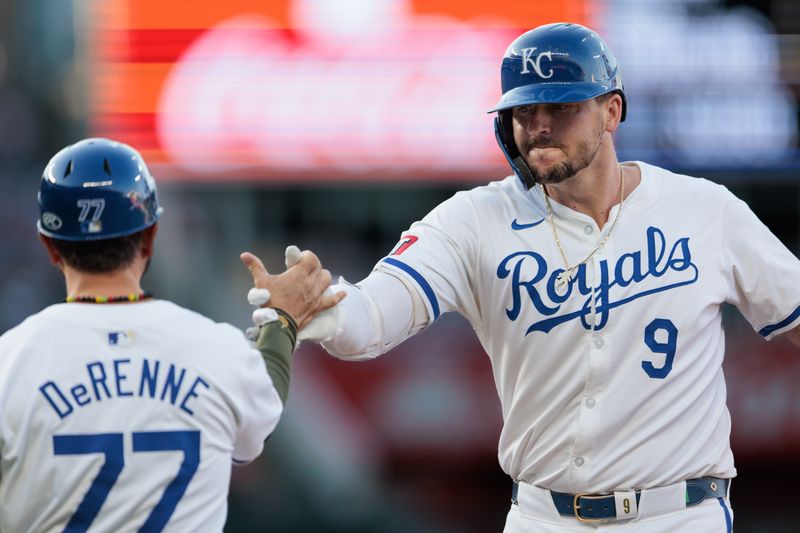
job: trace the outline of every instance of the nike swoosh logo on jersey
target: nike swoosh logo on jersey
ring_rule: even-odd
[[[517,219],[514,219],[511,224],[512,230],[520,230],[529,228],[534,227],[538,225],[544,221],[544,217],[538,221],[531,223],[523,223],[525,224],[518,223]]]

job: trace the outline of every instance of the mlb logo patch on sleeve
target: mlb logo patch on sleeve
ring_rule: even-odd
[[[130,331],[114,331],[108,332],[108,341],[109,345],[114,346],[124,347],[133,346],[135,338],[134,332],[129,330]]]

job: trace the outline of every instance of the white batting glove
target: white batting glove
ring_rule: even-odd
[[[261,308],[261,306],[267,304],[271,296],[269,290],[264,288],[254,288],[249,289],[247,297],[248,303],[259,308],[253,311],[252,320],[255,326],[246,329],[245,334],[248,339],[252,341],[257,340],[260,328],[265,324],[278,319],[277,313],[273,309],[267,308]]]
[[[303,341],[322,342],[330,340],[342,331],[344,315],[338,304],[333,307],[323,311],[318,314],[305,326],[298,332],[297,341],[299,343]],[[286,248],[285,257],[286,269],[290,268],[300,261],[302,257],[302,253],[297,246],[291,245]],[[323,293],[327,296],[331,296],[334,292],[329,288]],[[340,284],[344,281],[340,277]]]
[[[268,289],[264,288],[254,288],[256,287],[250,289],[247,295],[247,299],[249,304],[259,307],[266,304],[270,300],[271,295]]]
[[[302,258],[302,253],[298,247],[294,245],[291,245],[286,248],[285,253],[285,263],[287,270],[299,262]]]

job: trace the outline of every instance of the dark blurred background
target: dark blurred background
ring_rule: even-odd
[[[795,254],[800,254],[800,153],[798,142],[800,87],[800,8],[795,0],[555,0],[504,5],[489,1],[403,0],[231,0],[223,2],[0,0],[0,229],[0,333],[63,296],[63,284],[35,238],[36,190],[45,161],[60,148],[88,135],[112,136],[141,150],[157,177],[165,211],[147,287],[161,297],[245,328],[251,312],[244,300],[250,277],[236,258],[245,248],[261,255],[272,269],[281,270],[284,246],[291,243],[314,250],[333,273],[356,283],[394,246],[402,231],[454,192],[508,175],[484,110],[499,96],[499,62],[508,43],[525,29],[556,20],[574,20],[598,29],[614,49],[623,67],[630,111],[617,139],[621,159],[643,160],[725,184],[744,200]],[[427,331],[373,362],[343,363],[306,344],[296,354],[290,399],[284,418],[259,460],[233,474],[227,531],[468,532],[502,531],[511,487],[496,461],[501,412],[488,361],[468,324],[461,317],[444,316]],[[737,532],[796,532],[795,510],[788,505],[800,468],[800,357],[785,341],[763,342],[734,309],[725,309],[729,342],[725,365],[733,424],[732,442],[740,474],[731,489]]]

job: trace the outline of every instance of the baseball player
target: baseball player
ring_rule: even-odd
[[[222,324],[141,291],[140,280],[152,255],[157,221],[161,213],[155,183],[140,155],[130,146],[104,139],[86,139],[59,151],[44,170],[39,195],[40,214],[38,229],[49,256],[66,277],[67,301],[44,309],[0,337],[0,532],[100,531],[223,531],[231,464],[248,463],[260,454],[264,441],[279,421],[288,388],[288,364],[297,332],[317,311],[335,304],[342,295],[320,296],[330,283],[330,275],[310,252],[301,254],[297,266],[278,276],[269,275],[260,261],[247,252],[242,258],[253,275],[258,303],[270,305],[255,314],[261,326],[257,343],[268,364],[234,326]]]
[[[499,463],[513,481],[512,503],[504,530],[510,532],[583,532],[602,525],[604,531],[648,532],[730,532],[733,526],[728,490],[736,473],[729,443],[730,422],[723,374],[724,340],[720,308],[724,302],[734,303],[765,340],[783,334],[800,346],[800,261],[725,187],[640,162],[618,163],[612,137],[627,113],[620,67],[611,50],[595,32],[578,24],[559,23],[538,27],[518,37],[507,49],[501,66],[502,96],[494,107],[496,139],[515,173],[502,180],[455,195],[412,226],[368,277],[356,285],[334,285],[349,295],[336,310],[335,325],[317,336],[333,356],[356,361],[379,356],[433,322],[442,312],[457,311],[469,320],[491,361],[505,422],[499,440]]]

